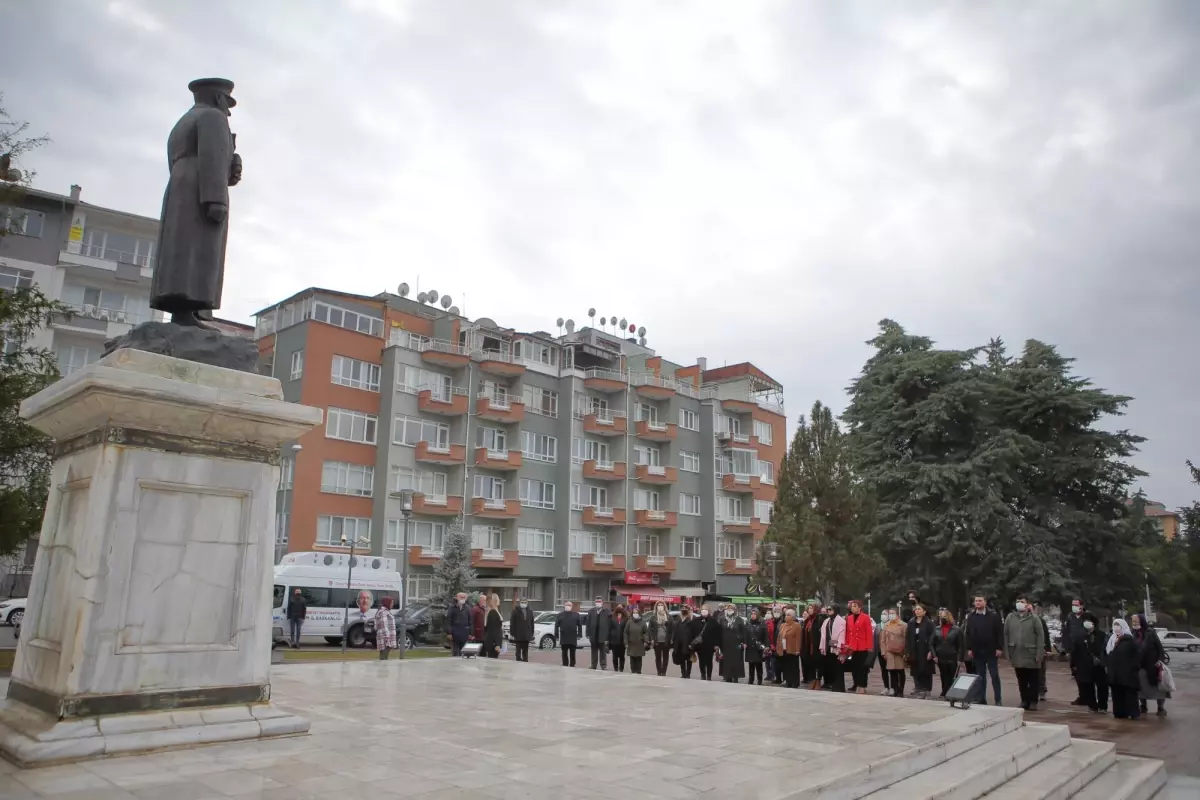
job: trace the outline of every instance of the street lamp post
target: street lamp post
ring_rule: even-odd
[[[277,531],[275,545],[275,563],[278,564],[289,546],[292,515],[289,501],[289,491],[291,495],[291,499],[294,500],[294,485],[296,466],[298,454],[303,448],[298,442],[290,446],[291,458],[287,460],[290,480],[283,487],[283,505],[286,516],[286,524],[283,529],[284,541],[280,543]]]
[[[776,565],[779,558],[779,546],[777,542],[767,542],[765,545],[766,556],[771,566],[772,576],[772,598],[773,604],[777,596],[777,586]]]
[[[865,599],[867,600],[868,610],[868,617],[872,617],[871,600],[871,593],[867,592],[865,595]]]
[[[403,518],[402,567],[401,571],[402,581],[399,618],[400,628],[397,632],[397,643],[398,657],[402,659],[406,658],[407,642],[407,631],[405,625],[408,588],[407,580],[409,559],[408,555],[409,539],[409,524],[413,509],[413,492],[409,488],[400,492],[401,510]]]
[[[347,580],[346,587],[347,591],[346,604],[344,611],[342,644],[341,649],[344,655],[347,649],[348,627],[348,613],[350,605],[350,597],[352,589],[352,570],[355,563],[355,548],[357,544],[368,543],[356,538],[348,541],[344,533],[343,534],[340,541],[344,548],[349,542],[350,552],[348,563]]]

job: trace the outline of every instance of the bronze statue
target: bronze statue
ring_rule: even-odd
[[[150,308],[170,313],[172,324],[208,328],[203,319],[211,319],[211,311],[220,307],[222,292],[229,209],[229,189],[241,180],[242,166],[240,156],[235,152],[236,136],[231,133],[227,119],[236,102],[232,96],[233,81],[215,78],[193,80],[189,85],[196,104],[181,117],[169,135],[167,145],[170,176],[164,195],[152,281]]]

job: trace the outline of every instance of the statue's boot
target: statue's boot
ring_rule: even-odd
[[[201,319],[195,311],[188,310],[186,311],[176,311],[171,313],[171,323],[185,327],[196,327],[205,330],[218,330],[213,326],[208,324]]]

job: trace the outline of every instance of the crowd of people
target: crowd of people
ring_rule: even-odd
[[[871,673],[878,664],[883,696],[933,698],[935,676],[943,699],[961,672],[979,675],[971,701],[987,705],[987,683],[990,678],[993,703],[1001,704],[1000,659],[1006,659],[1014,670],[1022,708],[1035,711],[1046,695],[1046,664],[1053,651],[1049,629],[1035,605],[1022,596],[1004,620],[980,595],[961,621],[945,607],[932,611],[911,591],[905,601],[882,611],[877,623],[856,599],[849,602],[845,615],[839,605],[772,605],[761,611],[753,607],[744,618],[733,604],[708,604],[671,611],[662,601],[644,612],[639,607],[605,603],[599,596],[583,614],[567,601],[554,620],[554,635],[564,667],[575,667],[578,644],[585,634],[590,645],[590,669],[607,670],[610,654],[614,671],[642,674],[644,657],[653,653],[655,674],[665,677],[673,665],[681,678],[691,678],[696,666],[701,680],[765,682],[788,687],[866,694]],[[1105,714],[1111,705],[1115,718],[1138,719],[1154,699],[1158,716],[1166,716],[1165,700],[1170,698],[1170,677],[1164,647],[1144,615],[1115,619],[1108,633],[1076,599],[1062,626],[1063,644],[1079,694],[1072,703]],[[469,640],[481,642],[483,656],[497,659],[505,646],[498,595],[481,596],[478,605],[469,606],[461,593],[446,618],[455,656]],[[518,661],[528,661],[529,643],[534,640],[534,613],[523,600],[511,612],[510,633]]]

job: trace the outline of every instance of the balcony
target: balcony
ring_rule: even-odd
[[[625,462],[610,462],[594,460],[585,460],[583,464],[582,474],[585,479],[604,481],[624,480],[627,476],[627,466]]]
[[[433,445],[425,441],[418,441],[413,452],[413,458],[420,462],[428,464],[467,464],[467,445],[449,445],[441,446]]]
[[[677,425],[673,423],[665,423],[649,420],[640,420],[635,423],[635,432],[637,437],[647,440],[663,442],[676,440],[677,435]]]
[[[470,361],[469,350],[463,346],[450,341],[437,339],[423,340],[419,347],[423,362],[456,369],[466,366]]]
[[[722,574],[731,575],[750,575],[755,574],[757,570],[756,565],[753,559],[730,558],[721,560],[718,565]]]
[[[634,557],[635,571],[641,572],[660,573],[671,573],[675,571],[676,567],[676,558],[671,556],[639,555]]]
[[[433,551],[425,552],[421,546],[415,545],[409,545],[408,562],[410,566],[435,566],[441,559],[441,553]]]
[[[676,467],[640,464],[635,466],[635,479],[640,482],[649,484],[664,485],[675,484],[678,479],[678,471]]]
[[[594,526],[624,526],[626,519],[626,510],[622,508],[587,506],[582,509],[582,524]]]
[[[129,332],[133,325],[153,319],[153,316],[145,316],[119,309],[112,309],[92,304],[65,304],[71,309],[70,313],[56,314],[50,319],[50,325],[55,328],[66,330],[82,335],[95,337],[98,341],[117,337]]]
[[[426,441],[421,441],[415,446],[414,455],[415,460],[423,463],[446,464],[458,465],[465,464],[466,458],[466,449],[464,444],[450,444],[443,447],[435,446]]]
[[[487,469],[505,471],[512,471],[520,469],[523,463],[523,457],[521,451],[509,450],[492,450],[485,447],[477,447],[475,451],[475,466]]]
[[[759,404],[749,399],[735,399],[721,398],[721,404],[722,410],[728,413],[735,414],[751,414],[759,408]]]
[[[599,369],[590,369],[585,372],[584,384],[585,388],[596,392],[609,394],[624,391],[627,386],[627,374],[619,371]]]
[[[631,382],[639,396],[655,400],[665,400],[674,397],[676,390],[676,380],[669,378],[663,378],[650,373],[633,375]]]
[[[640,527],[650,529],[663,529],[677,527],[677,512],[671,511],[640,509],[635,511],[635,522]]]
[[[721,478],[721,488],[728,492],[752,494],[760,488],[760,477],[756,475],[729,473],[724,473]]]
[[[719,431],[716,435],[718,441],[725,447],[757,448],[758,440],[754,435],[735,432],[725,431]]]
[[[110,279],[114,276],[119,280],[148,287],[152,275],[153,259],[145,254],[118,251],[104,247],[68,242],[66,250],[59,251],[58,258],[59,264],[72,266],[70,274],[106,279]]]
[[[425,389],[418,392],[418,407],[421,412],[435,415],[448,416],[462,416],[468,413],[469,407],[467,391],[457,386],[448,391]]]
[[[471,566],[477,568],[515,569],[519,563],[519,550],[508,550],[473,548],[471,552]]]
[[[514,357],[510,351],[490,350],[479,351],[480,359],[479,368],[484,372],[501,377],[509,378],[523,375],[526,369],[524,363],[518,358]]]
[[[583,429],[585,433],[600,436],[625,436],[628,429],[626,412],[602,411],[599,412],[585,415],[583,421]]]
[[[748,517],[739,517],[735,518],[728,518],[722,521],[722,532],[732,534],[753,534],[756,538],[765,534],[766,529],[766,525],[756,518]]]
[[[412,511],[413,515],[438,516],[457,516],[463,512],[463,498],[459,496],[452,496],[415,493],[412,498]]]
[[[477,395],[476,404],[476,415],[484,419],[505,423],[519,423],[525,419],[525,410],[523,400],[512,396],[487,392],[482,392]]]
[[[626,559],[625,555],[599,554],[588,553],[583,555],[581,561],[581,569],[585,572],[625,572]]]
[[[472,511],[475,516],[492,519],[514,519],[519,517],[521,512],[520,500],[514,499],[500,499],[475,497],[472,503]]]

